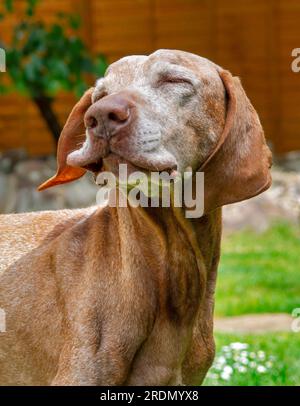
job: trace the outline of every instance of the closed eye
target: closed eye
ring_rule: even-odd
[[[167,84],[183,84],[188,85],[193,87],[193,83],[188,79],[183,77],[171,76],[165,76],[163,77],[162,77],[158,80],[157,85],[159,86]]]

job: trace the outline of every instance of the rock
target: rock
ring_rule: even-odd
[[[51,166],[50,162],[48,161],[33,159],[25,160],[20,162],[16,164],[14,168],[14,172],[19,180],[20,186],[33,186],[35,187],[51,176],[52,176],[55,171]]]
[[[15,165],[22,160],[26,159],[27,155],[25,149],[20,148],[22,149],[15,149],[9,150],[4,153],[0,153],[0,172],[8,173],[12,172]]]
[[[0,173],[0,211],[1,213],[5,212],[6,190],[7,190],[8,180],[8,176],[2,173]]]
[[[11,167],[11,171],[8,175],[5,170],[0,171],[0,213],[20,212],[61,209],[66,208],[88,207],[96,202],[96,194],[98,189],[91,176],[87,175],[75,182],[59,186],[40,192],[37,191],[37,186],[53,175],[56,169],[56,160],[52,157],[44,159],[30,159],[22,160]]]
[[[292,151],[279,158],[276,158],[275,161],[276,165],[278,165],[283,171],[300,172],[300,151]]]
[[[223,216],[224,230],[228,232],[249,228],[255,231],[260,232],[264,231],[275,221],[286,221],[295,224],[299,224],[300,214],[300,174],[295,172],[284,172],[278,168],[274,168],[272,171],[273,182],[271,188],[262,194],[249,200],[224,207],[223,212]]]
[[[94,182],[89,174],[88,174],[79,180],[71,183],[67,185],[62,186],[65,200],[66,206],[70,208],[87,207],[93,204],[96,204],[96,196],[98,189],[97,185]]]
[[[14,174],[5,175],[0,173],[0,213],[8,213],[15,212],[16,203],[17,195],[17,189],[18,185],[17,178]]]

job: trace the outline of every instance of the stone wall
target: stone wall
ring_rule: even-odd
[[[91,176],[87,175],[75,182],[49,189],[42,192],[37,192],[37,186],[49,178],[55,173],[56,163],[54,158],[38,159],[23,159],[15,161],[15,157],[7,156],[2,158],[0,166],[0,213],[15,213],[31,211],[48,210],[67,208],[71,208],[86,207],[95,204],[97,189]]]

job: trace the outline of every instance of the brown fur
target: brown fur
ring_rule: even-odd
[[[214,358],[213,319],[214,291],[220,251],[221,225],[221,205],[249,198],[260,193],[270,185],[270,156],[257,115],[236,79],[216,65],[197,56],[178,51],[159,51],[148,57],[133,57],[112,65],[106,79],[107,96],[102,99],[113,103],[113,95],[136,80],[133,70],[139,66],[138,77],[158,61],[171,61],[187,68],[198,78],[200,84],[193,105],[188,103],[179,107],[186,111],[180,118],[175,111],[173,117],[160,120],[167,132],[175,121],[174,128],[182,128],[181,138],[163,134],[159,151],[172,143],[172,150],[181,170],[186,163],[205,171],[205,213],[200,219],[185,219],[182,209],[168,208],[133,208],[107,207],[1,216],[0,229],[1,262],[0,275],[0,305],[7,313],[7,332],[0,333],[0,384],[37,385],[168,385],[201,383]],[[84,133],[83,116],[92,103],[93,90],[89,90],[74,108],[61,136],[58,152],[58,171],[55,177],[45,183],[42,188],[70,181],[84,175],[86,168],[70,166],[67,162],[69,153],[76,149],[75,138]],[[144,159],[143,151],[134,150],[135,146],[123,145],[126,140],[133,140],[134,126],[139,126],[138,113],[122,144],[123,157],[136,165]],[[137,111],[153,109],[145,94],[135,98]],[[162,119],[163,110],[147,119]],[[88,159],[84,152],[80,156],[81,161]],[[132,101],[132,90],[126,90]],[[216,135],[208,138],[208,131]],[[173,105],[169,96],[167,105]],[[101,98],[97,105],[101,109]]]

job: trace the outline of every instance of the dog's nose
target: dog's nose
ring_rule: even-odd
[[[131,111],[133,106],[131,101],[125,97],[120,95],[109,95],[94,103],[87,111],[85,115],[85,125],[91,134],[97,137],[107,137],[109,138],[117,134],[122,130],[125,130],[129,125],[131,121]]]

